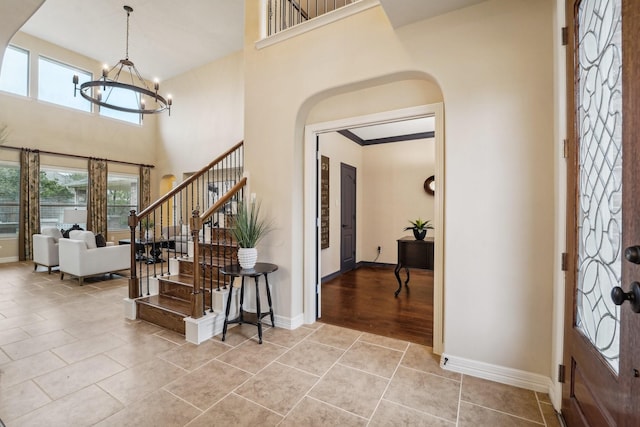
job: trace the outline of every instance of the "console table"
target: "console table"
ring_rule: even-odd
[[[395,268],[394,273],[398,282],[398,287],[394,295],[397,297],[402,288],[402,282],[399,273],[402,268],[406,270],[407,277],[405,282],[405,286],[408,291],[408,284],[410,277],[409,268],[415,268],[433,270],[434,260],[434,238],[428,237],[423,240],[417,240],[413,237],[404,237],[397,240],[398,244],[398,263]]]
[[[262,318],[266,316],[270,316],[272,327],[275,327],[271,296],[268,278],[268,274],[275,272],[279,267],[274,264],[257,262],[253,269],[243,269],[237,264],[224,266],[220,271],[222,274],[231,278],[223,328],[222,341],[225,341],[226,337],[227,328],[229,324],[238,323],[240,324],[245,323],[256,325],[258,329],[259,344],[262,344]],[[245,319],[245,314],[250,314],[243,311],[245,277],[254,278],[255,282],[255,288],[256,306],[255,321]],[[233,282],[233,277],[241,277],[241,283],[240,294],[239,315],[234,319],[229,319],[232,296]],[[259,276],[264,276],[266,288],[266,292],[269,308],[268,312],[262,313],[261,310],[259,284]]]
[[[149,264],[164,262],[162,258],[162,248],[169,248],[174,241],[165,239],[161,240],[141,239],[136,238],[135,241],[136,261],[144,261]],[[118,241],[119,245],[127,244],[131,244],[131,238],[121,239]],[[149,253],[150,254],[144,255],[147,248]]]

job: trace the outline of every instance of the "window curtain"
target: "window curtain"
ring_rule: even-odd
[[[108,176],[107,161],[105,160],[90,158],[88,166],[88,191],[89,193],[87,211],[88,209],[87,229],[92,231],[96,234],[100,233],[107,238],[107,182]]]
[[[140,212],[151,204],[151,199],[150,186],[151,188],[150,176],[151,168],[144,166],[140,166]]]
[[[40,163],[39,152],[26,149],[22,149],[20,156],[20,199],[19,236],[19,260],[23,261],[32,259],[33,252],[32,247],[32,235],[40,232],[39,191]]]

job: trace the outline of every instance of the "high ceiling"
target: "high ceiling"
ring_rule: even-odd
[[[20,30],[24,32],[87,56],[105,64],[112,65],[125,57],[126,43],[126,13],[123,8],[125,4],[131,6],[134,10],[130,18],[129,56],[145,78],[164,80],[242,49],[244,30],[244,1],[240,0],[47,0]]]
[[[126,37],[126,13],[122,7],[126,4],[134,9],[130,19],[129,56],[145,78],[165,80],[225,56],[242,48],[244,33],[244,0],[47,0],[22,27],[22,31],[84,55],[111,66],[125,57]],[[480,2],[485,0],[379,0],[394,28]]]
[[[129,56],[145,78],[165,80],[215,60],[242,49],[244,33],[244,0],[46,0],[20,30],[111,66],[125,57],[126,43],[126,15],[123,5],[131,6],[134,10],[130,17]],[[393,27],[398,27],[479,3],[486,0],[379,0]],[[420,121],[407,121],[382,126],[350,129],[355,134],[365,140],[388,137],[392,135],[407,135],[416,133],[416,124],[421,132],[432,132],[432,124],[426,125]],[[41,0],[28,0],[33,4]]]

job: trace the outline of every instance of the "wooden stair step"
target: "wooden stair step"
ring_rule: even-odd
[[[226,265],[232,264],[232,260],[227,258],[219,257],[214,257],[210,258],[208,257],[204,257],[204,259],[201,259],[200,264],[204,264],[205,267],[213,267],[220,268],[225,266]]]
[[[176,275],[159,277],[159,291],[160,295],[178,299],[185,301],[190,302],[191,298],[191,294],[193,291],[193,277],[189,275],[180,274],[182,275]],[[206,294],[209,294],[208,282],[202,291]],[[214,279],[214,285],[218,282]]]
[[[184,318],[189,316],[191,312],[191,303],[174,298],[158,295],[153,295],[136,300],[137,306],[137,318],[163,327],[182,334],[185,334]]]

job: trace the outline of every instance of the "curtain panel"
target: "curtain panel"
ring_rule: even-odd
[[[107,184],[108,174],[107,161],[105,160],[90,158],[88,165],[88,181],[89,185],[88,191],[89,193],[87,211],[88,209],[87,229],[93,231],[95,235],[99,233],[107,238]]]
[[[33,255],[32,242],[32,235],[40,232],[40,210],[39,195],[40,161],[39,152],[26,149],[22,149],[20,155],[20,194],[19,198],[20,208],[19,231],[19,261],[31,260]]]
[[[151,197],[150,190],[151,184],[150,180],[151,172],[151,168],[144,166],[140,166],[140,193],[139,197],[140,203],[140,212],[151,204]]]

